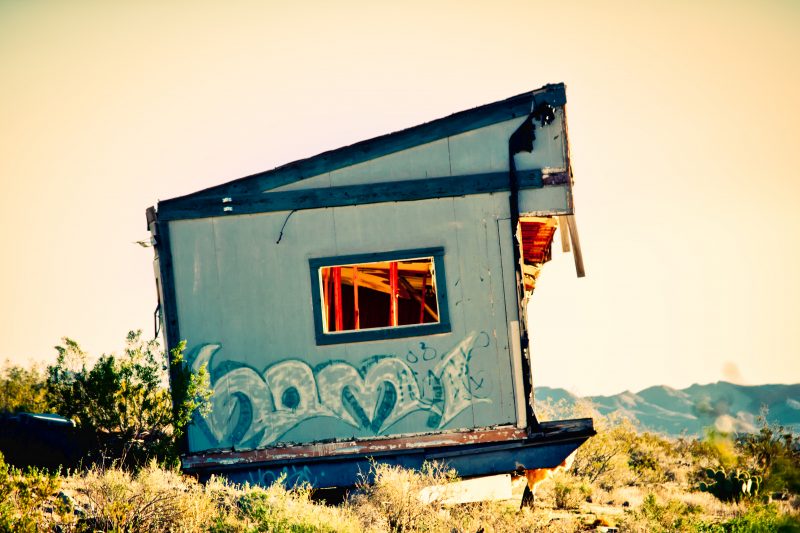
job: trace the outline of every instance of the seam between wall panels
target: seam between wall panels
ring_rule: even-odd
[[[220,257],[220,253],[218,248],[217,227],[217,221],[215,218],[211,218],[212,234],[212,242],[214,251],[215,265],[216,270],[217,296],[218,301],[216,303],[221,309],[221,302],[218,300],[222,297],[220,293],[221,287],[221,278]],[[224,318],[224,314],[220,314],[219,331],[225,331],[224,326],[221,322]]]
[[[335,256],[340,256],[340,250],[338,244],[338,238],[336,224],[336,218],[337,210],[342,209],[337,207],[325,208],[330,211]],[[348,346],[348,343],[330,345],[332,349],[338,349],[340,357],[344,357],[345,359],[349,359],[352,353]],[[312,313],[316,312],[313,306],[321,304],[318,302],[314,302],[311,309]],[[314,340],[318,350],[323,347]],[[315,279],[317,283],[320,283],[318,276],[316,274]],[[320,312],[322,312],[322,307],[320,307]]]
[[[503,243],[499,220],[510,220],[498,218],[496,222],[498,239],[501,256],[501,270],[503,281],[504,308],[509,357],[511,358],[512,386],[514,393],[514,401],[517,427],[525,428],[527,424],[526,404],[528,400],[524,397],[523,368],[522,353],[521,348],[518,344],[519,338],[519,318],[512,320],[513,316],[509,316],[509,302],[505,291],[507,274],[503,259]],[[517,309],[516,301],[511,309]]]
[[[495,359],[497,363],[497,369],[503,369],[500,345],[496,328],[497,320],[497,312],[495,299],[493,273],[488,260],[490,256],[489,245],[489,231],[486,216],[482,220],[484,239],[485,256],[487,259],[487,272],[489,288],[489,297],[492,321],[492,335],[494,339],[495,349]],[[497,381],[501,406],[501,412],[505,419],[505,409],[503,401],[505,397],[503,386],[503,380],[498,372],[497,377]],[[502,260],[498,253],[498,259],[501,264]],[[505,317],[505,311],[502,316]],[[503,320],[504,325],[506,320]]]
[[[447,139],[448,160],[449,170],[449,175],[452,176],[452,159],[450,145],[450,136],[448,136]]]
[[[453,224],[456,236],[455,242],[456,244],[456,262],[458,270],[458,278],[452,287],[456,288],[456,282],[458,285],[458,293],[453,296],[459,299],[454,302],[454,308],[458,305],[462,306],[459,308],[461,319],[461,331],[462,337],[466,335],[467,330],[466,317],[464,309],[464,294],[463,290],[464,284],[462,266],[461,245],[461,234],[456,206],[456,202],[459,198],[450,198],[453,216]],[[475,406],[474,401],[470,401],[470,409],[472,417],[472,427],[475,427]],[[467,379],[467,387],[471,398],[472,396],[471,383]],[[450,312],[451,324],[451,331],[453,330],[452,326],[453,316],[456,313]]]
[[[218,219],[211,217],[211,224],[212,242],[214,253],[214,262],[216,274],[217,299],[216,304],[218,308],[223,309],[221,300],[223,291],[221,281],[221,256],[218,243],[219,241],[217,232]],[[219,313],[218,331],[221,332],[227,331],[223,322],[225,319],[225,313]],[[225,380],[226,396],[230,398],[230,381],[226,375]],[[211,373],[211,368],[207,368],[207,372]],[[221,339],[219,339],[220,344],[223,344]]]

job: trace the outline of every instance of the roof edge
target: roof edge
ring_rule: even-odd
[[[328,151],[269,170],[250,175],[163,202],[211,196],[259,193],[314,176],[381,157],[402,150],[529,114],[535,106],[541,103],[548,103],[556,107],[566,104],[565,84],[552,84],[499,101],[473,108],[405,129]]]

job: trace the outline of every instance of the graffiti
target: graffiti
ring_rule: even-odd
[[[410,350],[404,358],[391,355],[378,355],[369,358],[358,367],[343,361],[329,361],[312,369],[305,361],[290,359],[273,364],[260,373],[250,367],[227,361],[214,364],[221,347],[218,343],[201,345],[187,358],[195,371],[205,364],[210,370],[213,392],[210,415],[195,418],[195,427],[202,431],[214,447],[258,448],[271,444],[300,423],[318,417],[333,417],[353,427],[378,435],[385,434],[390,427],[413,412],[427,412],[427,429],[441,429],[474,402],[490,402],[488,398],[472,393],[483,387],[483,378],[477,381],[470,376],[469,365],[474,349],[490,346],[488,333],[471,333],[452,349],[441,355],[432,347],[420,342],[418,350]],[[425,364],[427,369],[422,380],[419,371],[411,367],[416,363]]]
[[[436,349],[425,344],[425,342],[419,342],[419,351],[409,350],[406,356],[407,362],[414,364],[419,362],[420,360],[425,361],[432,361],[436,359],[438,355],[438,353]]]
[[[277,482],[288,488],[296,487],[304,485],[313,485],[317,484],[317,479],[311,471],[308,466],[301,466],[287,465],[280,469],[258,469],[248,472],[246,479],[249,484],[268,487]]]

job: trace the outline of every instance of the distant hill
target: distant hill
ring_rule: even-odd
[[[584,398],[593,402],[601,414],[618,412],[636,421],[645,429],[676,436],[683,434],[701,435],[706,427],[715,426],[720,430],[744,432],[754,431],[758,425],[757,418],[764,404],[768,409],[768,420],[790,428],[796,433],[800,432],[800,384],[744,386],[722,381],[716,383],[701,385],[696,384],[684,389],[677,390],[666,386],[653,386],[635,393],[627,391],[611,396],[591,396]],[[578,397],[566,390],[560,388],[538,387],[534,390],[536,402],[546,401],[574,403]]]

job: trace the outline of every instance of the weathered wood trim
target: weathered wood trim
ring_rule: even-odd
[[[557,217],[558,219],[558,227],[560,231],[560,237],[562,249],[562,252],[567,253],[571,251],[570,243],[570,239],[568,226],[567,219],[565,215],[561,215]]]
[[[527,430],[512,427],[505,427],[489,430],[478,430],[364,440],[323,443],[306,445],[286,446],[244,451],[227,451],[187,455],[182,458],[183,468],[192,469],[225,465],[242,465],[274,461],[282,461],[299,459],[384,453],[432,447],[440,447],[521,440],[527,436]]]
[[[577,227],[574,215],[567,215],[566,218],[568,224],[570,237],[572,244],[574,260],[576,269],[577,277],[585,277],[585,270]]]
[[[194,198],[207,196],[243,194],[262,192],[310,177],[364,162],[396,152],[500,122],[528,115],[535,106],[541,103],[547,103],[555,107],[563,106],[566,102],[565,86],[561,83],[550,85],[497,102],[453,114],[449,116],[403,130],[330,151],[267,171],[258,173],[199,191],[181,198]]]
[[[452,197],[499,192],[509,190],[508,172],[497,172],[460,176],[408,180],[301,190],[213,197],[179,199],[160,202],[158,206],[159,219],[164,221],[271,212],[357,205],[375,203],[412,201],[424,199]],[[543,176],[540,170],[518,171],[521,189],[537,189],[550,184],[551,175]]]
[[[158,218],[157,214],[148,212],[148,221],[155,229],[155,239],[154,246],[158,257],[162,292],[163,296],[162,311],[164,319],[165,337],[167,346],[165,347],[170,368],[170,383],[175,384],[177,379],[172,364],[172,352],[180,343],[180,337],[173,263],[170,238],[169,223]],[[183,451],[189,451],[188,432],[184,431],[179,443],[179,448]]]

